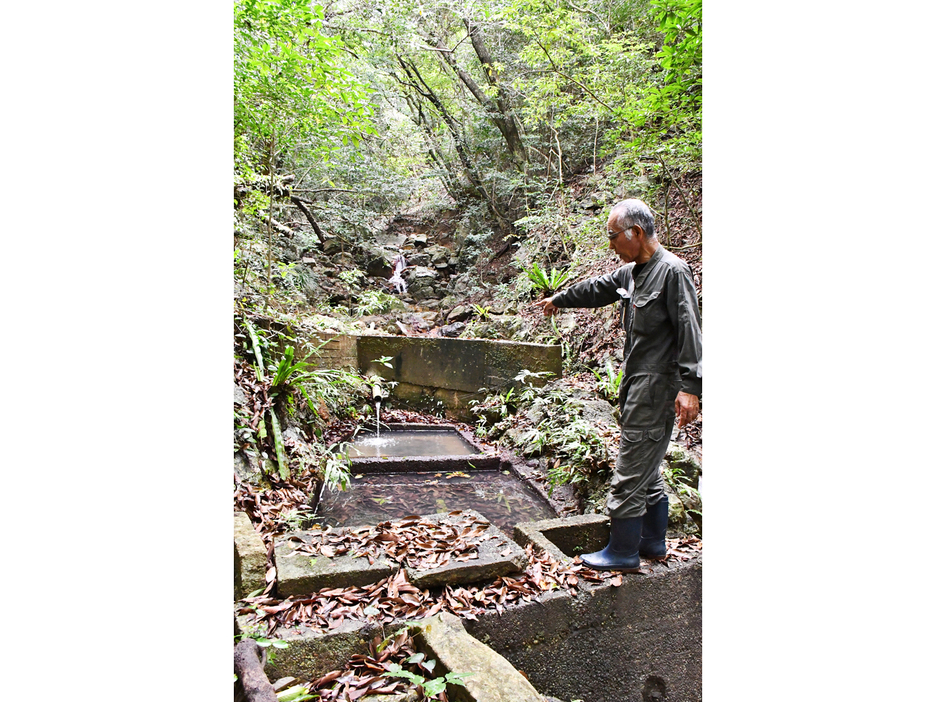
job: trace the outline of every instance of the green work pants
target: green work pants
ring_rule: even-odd
[[[622,422],[620,446],[607,504],[608,516],[617,519],[638,517],[645,514],[647,505],[655,504],[665,495],[660,467],[666,453],[675,423],[675,398],[678,393],[678,377],[668,373],[648,373],[625,378],[621,391]]]

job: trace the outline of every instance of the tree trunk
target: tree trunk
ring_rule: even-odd
[[[481,36],[477,26],[465,18],[464,22],[469,34],[472,45],[478,57],[489,83],[497,89],[495,99],[497,110],[501,116],[498,126],[506,141],[510,150],[521,169],[528,161],[528,155],[520,137],[518,125],[506,95],[497,82],[496,70],[494,62]]]
[[[474,194],[485,201],[491,213],[508,232],[512,232],[512,226],[498,209],[492,195],[488,192],[471,159],[465,144],[463,135],[456,122],[446,109],[443,103],[425,81],[414,64],[406,61],[401,56],[397,55],[398,61],[409,79],[409,83],[396,76],[397,82],[412,88],[420,95],[433,105],[452,136],[455,149]],[[422,87],[416,84],[417,79]]]
[[[310,223],[321,244],[324,246],[325,242],[325,238],[324,234],[315,220],[310,210],[305,205],[302,200],[295,196],[291,196],[290,199],[302,212]]]
[[[234,671],[239,680],[235,683],[235,702],[277,702],[277,697],[272,684],[268,680],[264,671],[262,662],[263,652],[253,639],[244,639],[234,647]]]

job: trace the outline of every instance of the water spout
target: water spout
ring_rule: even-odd
[[[380,408],[381,400],[386,396],[380,385],[380,379],[376,376],[372,376],[373,385],[372,388],[372,397],[375,403],[376,408],[377,428],[377,439],[380,435]]]

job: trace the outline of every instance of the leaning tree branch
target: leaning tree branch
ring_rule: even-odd
[[[311,212],[305,204],[303,200],[297,197],[293,196],[290,199],[302,212],[311,225],[320,243],[324,246],[325,242],[325,237],[323,232],[314,218]]]

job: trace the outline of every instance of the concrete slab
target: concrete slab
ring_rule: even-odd
[[[243,512],[234,512],[234,596],[235,600],[239,599],[258,589],[265,589],[266,559],[267,551],[260,534],[255,531],[248,515]]]
[[[378,558],[371,565],[366,557],[354,557],[350,554],[331,557],[309,554],[303,549],[316,550],[317,535],[322,532],[313,530],[292,532],[274,539],[274,559],[277,571],[277,593],[282,598],[292,595],[305,595],[324,588],[335,588],[370,585],[399,571],[399,564],[389,558]],[[484,531],[485,539],[477,545],[477,558],[461,561],[452,561],[436,568],[420,570],[406,566],[407,579],[416,587],[426,588],[493,580],[501,576],[522,571],[529,562],[525,551],[492,523]],[[455,525],[469,517],[475,520],[488,521],[484,516],[473,510],[465,510],[457,514],[444,513],[420,517],[425,521],[436,524]],[[357,531],[367,527],[352,527],[348,529],[336,529],[333,533],[342,534],[349,530]]]
[[[417,647],[439,663],[434,672],[439,675],[451,672],[470,675],[464,679],[464,687],[457,685],[449,685],[446,691],[451,702],[542,702],[543,696],[502,656],[467,633],[461,619],[449,613],[442,613],[418,623],[414,628],[418,628],[419,632],[415,637]]]
[[[320,555],[312,556],[302,551],[296,551],[304,544],[311,544],[315,535],[321,532],[309,531],[298,531],[274,538],[274,559],[277,571],[277,592],[282,599],[290,595],[306,595],[324,588],[339,588],[369,585],[385,578],[399,570],[399,566],[388,559],[376,559],[373,565],[364,557],[354,557],[347,555],[328,557]]]
[[[514,529],[513,537],[517,544],[524,547],[531,542],[537,548],[546,552],[561,562],[569,563],[583,553],[591,553],[602,549],[607,545],[610,534],[610,518],[599,514],[588,514],[517,524]]]
[[[524,550],[491,523],[484,532],[489,537],[478,545],[478,558],[466,561],[454,561],[438,568],[427,570],[418,570],[406,568],[408,580],[416,587],[425,588],[494,580],[503,575],[509,575],[525,569],[529,561]],[[481,514],[473,510],[464,510],[461,515],[438,514],[425,516],[425,520],[445,524],[453,524],[468,516],[488,522]]]

